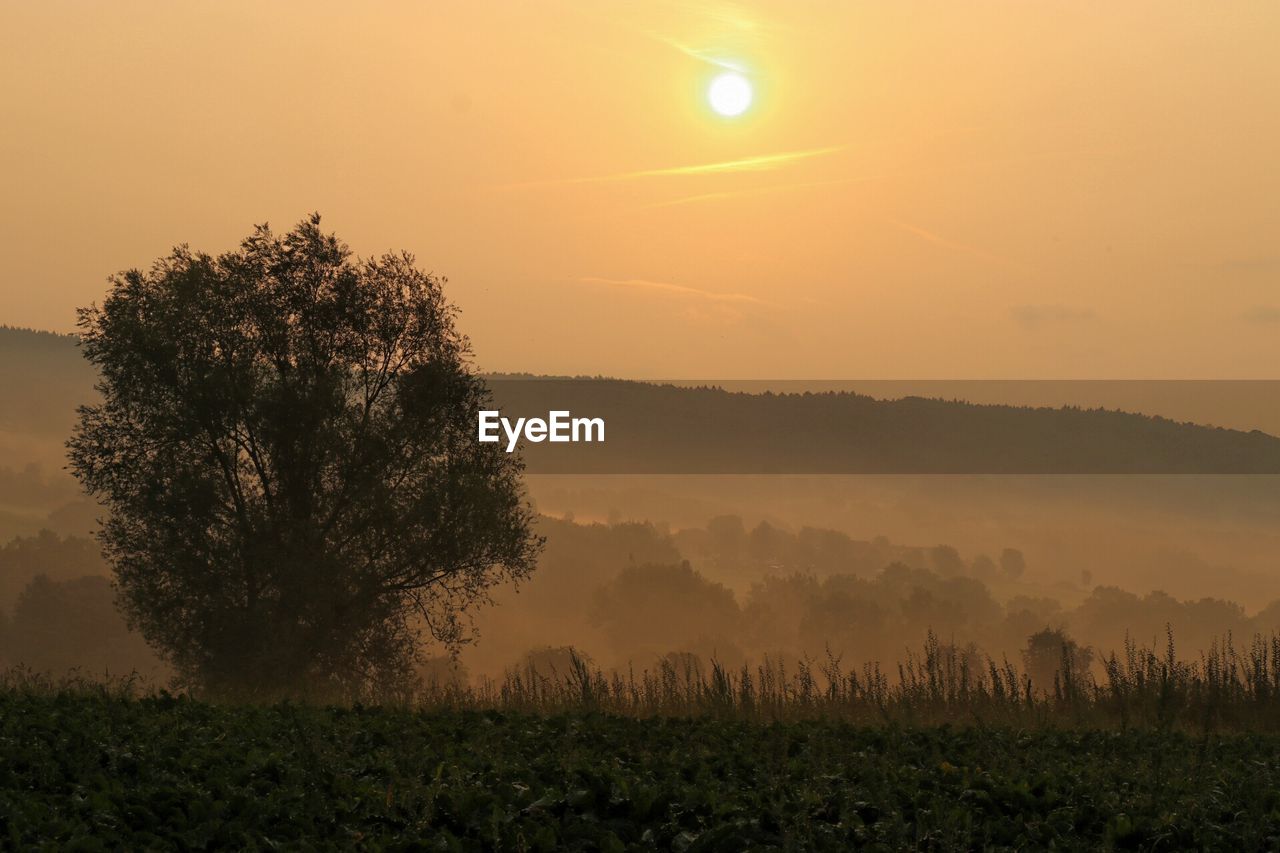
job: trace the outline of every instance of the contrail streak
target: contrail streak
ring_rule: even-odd
[[[676,296],[691,297],[720,302],[746,303],[763,306],[770,304],[752,295],[737,293],[720,293],[707,291],[683,285],[666,282],[641,279],[613,279],[597,277],[583,277],[578,280],[584,283],[656,291]]]
[[[781,192],[790,192],[806,189],[855,184],[894,177],[892,173],[884,174],[816,181],[798,182],[715,192],[705,193],[656,202],[640,206],[632,210],[647,210],[713,201],[724,200]]]
[[[651,37],[663,44],[693,59],[716,67],[741,73],[748,71],[742,63],[725,59],[712,55],[709,51],[697,49],[671,38],[654,33],[648,33]]]
[[[610,175],[528,182],[504,185],[499,189],[514,189],[561,185],[626,181],[646,178],[707,175],[727,173],[768,171],[778,169],[799,161],[843,151],[847,146],[831,146],[820,148],[756,156],[712,163],[625,172]]]
[[[1022,156],[980,160],[952,166],[947,169],[919,169],[901,170],[826,180],[798,182],[703,193],[650,203],[631,209],[644,210],[723,200],[764,194],[853,184],[904,177],[945,176],[949,171],[966,172],[1009,163],[1027,162],[1101,153],[1140,150],[1130,146],[1118,147],[1091,148],[1038,153]],[[894,222],[898,227],[917,228],[917,236],[937,241],[946,246],[947,241],[937,235],[925,236],[925,229],[902,222]],[[956,128],[953,132],[970,132],[976,128]],[[960,244],[953,244],[951,248],[960,249]]]
[[[948,249],[975,257],[997,265],[1022,271],[1026,271],[1026,267],[1016,261],[990,252],[980,248],[946,238],[912,223],[906,222],[891,216],[883,216],[884,220],[890,224],[924,240]]]

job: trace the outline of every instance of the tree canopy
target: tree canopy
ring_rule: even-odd
[[[469,342],[457,330],[439,278],[418,270],[408,253],[360,261],[333,235],[322,232],[317,214],[280,237],[263,224],[234,251],[215,257],[180,247],[145,271],[131,270],[112,277],[106,301],[79,312],[83,354],[99,370],[101,403],[82,407],[69,448],[72,471],[108,509],[101,536],[127,617],[190,683],[211,689],[294,693],[391,687],[404,682],[422,633],[453,648],[469,638],[467,616],[494,585],[530,573],[542,541],[531,533],[532,511],[524,500],[519,458],[475,440],[476,411],[488,405],[488,390],[471,367]]]

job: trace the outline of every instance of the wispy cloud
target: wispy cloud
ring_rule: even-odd
[[[769,307],[770,303],[748,294],[715,292],[669,282],[640,279],[614,279],[598,277],[581,277],[579,281],[586,284],[597,285],[645,291],[673,297],[714,302],[745,304]]]
[[[713,163],[624,173],[606,179],[614,180],[650,177],[713,174],[727,172],[753,172],[777,169],[799,161],[831,154],[844,150],[844,146],[829,146],[819,148],[757,156]]]
[[[641,295],[649,295],[670,307],[663,308],[673,316],[694,324],[717,327],[739,326],[746,324],[770,323],[776,307],[763,299],[743,293],[709,291],[676,283],[643,279],[614,279],[598,277],[583,277],[578,280],[582,284],[628,290]]]
[[[1029,304],[1014,306],[1011,310],[1012,317],[1017,323],[1027,329],[1037,329],[1052,325],[1086,322],[1097,319],[1093,309],[1072,307],[1058,304],[1045,304],[1039,305]]]
[[[750,70],[737,54],[758,40],[762,27],[755,10],[749,12],[738,4],[717,1],[700,3],[681,0],[668,4],[669,8],[686,18],[692,29],[716,34],[703,46],[694,47],[690,42],[646,28],[636,28],[640,33],[697,61],[719,68],[745,73]]]
[[[1268,305],[1260,305],[1254,307],[1243,313],[1242,318],[1248,322],[1267,325],[1280,324],[1280,307]]]
[[[726,161],[624,172],[607,175],[526,182],[504,185],[499,189],[518,189],[548,186],[625,181],[650,178],[711,175],[728,173],[759,172],[777,170],[800,161],[831,154],[844,150],[845,146],[828,147],[761,155]]]
[[[868,182],[890,177],[886,175],[869,175],[865,176],[813,181],[792,182],[788,183],[696,194],[652,203],[639,206],[634,210],[646,210],[709,202],[730,200],[768,194],[799,191],[805,189],[822,188]]]
[[[745,74],[749,69],[741,61],[724,57],[719,51],[695,48],[685,43],[670,37],[649,31],[648,35],[663,44],[683,54],[688,57],[715,67]]]
[[[668,4],[671,8],[700,17],[714,24],[718,27],[736,31],[740,34],[750,33],[760,27],[756,11],[749,12],[742,4],[717,0],[710,2],[690,2],[690,0],[679,0]]]
[[[1090,153],[1096,154],[1105,153],[1109,150],[1129,150],[1117,148],[1035,153],[1017,157],[1007,157],[952,164],[943,169],[903,169],[815,181],[800,181],[764,186],[709,192],[677,197],[640,206],[634,210],[643,210],[709,202],[715,202],[766,194],[832,187],[899,178],[919,178],[934,175],[945,175],[951,172],[968,172],[1004,164],[1072,157]],[[972,247],[965,247],[955,241],[950,241],[917,225],[896,220],[892,223],[910,230],[918,236],[961,251],[976,252],[993,260],[1000,256]],[[981,128],[974,126],[958,126],[944,130],[937,135],[970,133]],[[818,150],[825,152],[848,150],[852,146],[844,145]],[[999,258],[1002,263],[1019,267],[1018,263],[1007,258]]]
[[[1193,264],[1192,266],[1204,269],[1210,269],[1220,272],[1251,275],[1256,274],[1270,275],[1280,270],[1280,255],[1253,255],[1227,258],[1204,264]]]
[[[1024,265],[1012,259],[996,254],[985,249],[945,237],[915,224],[890,216],[884,216],[885,221],[894,226],[926,241],[950,250],[977,258],[997,265],[1022,271],[1026,270]]]

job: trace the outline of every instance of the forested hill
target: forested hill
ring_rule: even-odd
[[[1280,439],[1258,431],[1249,432],[1175,422],[1165,418],[1102,409],[1013,407],[914,397],[886,401],[848,392],[782,394],[729,392],[715,387],[692,387],[601,379],[489,379],[500,408],[513,414],[545,417],[548,409],[569,410],[576,416],[603,416],[607,425],[605,444],[524,444],[530,473],[780,473],[1243,474],[1280,473]]]
[[[854,393],[783,394],[751,393],[607,379],[529,379],[504,376],[489,379],[503,414],[545,417],[549,409],[570,410],[577,416],[602,416],[608,424],[605,444],[525,444],[529,472],[680,473],[1280,473],[1280,438],[1265,434],[1178,423],[1164,418],[1106,410],[976,405],[960,401],[912,397],[885,401]],[[0,327],[0,434],[40,436],[60,443],[70,430],[76,406],[93,398],[94,372],[81,356],[73,336]],[[0,465],[14,465],[18,459],[0,459]]]
[[[0,326],[0,432],[39,436],[53,435],[66,436],[74,422],[76,406],[92,400],[95,371],[82,357],[75,336]]]

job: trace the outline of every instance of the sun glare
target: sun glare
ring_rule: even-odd
[[[739,116],[750,106],[753,98],[753,92],[751,84],[745,76],[736,72],[726,72],[715,77],[708,88],[707,95],[710,106],[719,115],[728,117]]]

